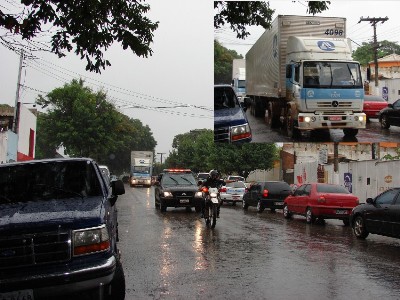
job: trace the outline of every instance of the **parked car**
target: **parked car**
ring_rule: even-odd
[[[250,206],[256,206],[258,212],[262,212],[265,208],[269,208],[273,213],[277,209],[282,209],[283,207],[284,199],[291,193],[291,189],[288,183],[281,181],[264,181],[262,182],[256,182],[251,185],[247,193],[244,194],[242,203],[243,209],[246,209]]]
[[[110,186],[96,162],[88,158],[63,158],[0,164],[0,299],[54,299],[67,296],[72,299],[82,294],[100,299],[125,299],[125,283],[123,270],[117,245],[118,237],[118,227],[116,203],[118,196],[125,192],[122,180],[113,181]]]
[[[246,114],[245,115],[246,108],[244,103],[240,104],[232,86],[227,84],[223,85],[214,85],[214,142],[231,143],[238,143],[251,142],[252,138],[251,129]]]
[[[379,119],[381,126],[382,129],[387,129],[391,126],[400,126],[400,99],[399,99],[392,104],[388,104],[388,107],[384,109],[379,112]]]
[[[245,183],[242,181],[235,181],[233,182],[229,182],[224,186],[220,189],[220,197],[222,202],[221,203],[221,204],[225,203],[223,202],[232,203],[232,205],[236,205],[236,202],[240,202],[243,200],[243,196],[245,193],[247,189]]]
[[[310,224],[315,222],[317,218],[321,222],[325,219],[337,219],[342,220],[345,225],[349,225],[349,217],[353,208],[359,204],[359,199],[348,191],[345,187],[339,185],[322,183],[310,183],[302,185],[295,190],[293,194],[287,197],[284,202],[283,214],[285,218],[290,218],[293,214],[306,216],[306,222]]]
[[[364,98],[363,112],[366,114],[367,122],[368,122],[370,118],[377,118],[379,117],[379,113],[380,111],[388,106],[388,102],[382,97],[380,96],[369,95],[365,95]]]
[[[350,220],[355,236],[360,239],[365,239],[369,234],[369,233],[398,238],[400,238],[400,188],[392,188],[380,194],[373,199],[369,197],[366,201],[366,204],[362,204],[354,208],[351,213]]]
[[[155,183],[155,189],[154,193],[155,201],[155,207],[160,208],[161,212],[165,212],[168,207],[186,207],[189,211],[193,206],[197,212],[200,212],[203,199],[202,192],[198,190],[198,186],[195,177],[190,169],[165,169],[159,179],[161,179]]]

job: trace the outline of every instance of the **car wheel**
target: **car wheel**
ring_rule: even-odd
[[[159,206],[159,203],[158,205],[156,198],[154,198],[154,202],[156,210]]]
[[[245,200],[244,201],[243,199],[242,204],[243,209],[247,210],[249,205],[247,204]]]
[[[369,234],[369,233],[365,227],[365,224],[363,219],[362,216],[359,215],[355,217],[353,225],[353,231],[356,237],[360,239],[365,239]]]
[[[109,286],[105,286],[105,299],[108,300],[121,300],[125,299],[125,278],[121,262],[119,261],[118,260],[116,267],[115,273],[113,278]]]
[[[261,202],[262,201],[258,201],[257,206],[257,212],[261,212],[260,213],[264,211],[264,208]]]
[[[383,129],[389,129],[390,125],[388,121],[388,119],[386,115],[383,115],[380,120],[382,130]]]
[[[308,207],[306,211],[306,222],[307,224],[311,224],[315,222],[315,217],[312,212],[311,208]]]
[[[270,211],[271,209],[271,213],[275,213],[276,212],[275,208],[271,208]]]
[[[192,212],[191,207],[186,207],[186,212],[191,212],[191,210]]]
[[[196,213],[200,213],[201,211],[201,207],[199,206],[195,206],[195,209]]]
[[[236,202],[234,200],[232,203],[232,206],[236,206]]]
[[[350,220],[348,219],[343,219],[343,223],[345,226],[349,226],[350,222]]]
[[[161,212],[166,212],[167,207],[166,207],[165,203],[162,202],[164,201],[160,199],[160,208]]]
[[[286,219],[290,219],[292,215],[290,211],[289,210],[287,205],[284,205],[283,210],[283,215]]]

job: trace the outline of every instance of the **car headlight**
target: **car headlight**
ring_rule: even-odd
[[[170,192],[165,192],[167,191],[163,192],[164,197],[173,197],[172,193]]]
[[[195,197],[200,198],[204,197],[203,196],[202,192],[200,191],[199,191],[195,193]]]
[[[218,194],[216,193],[210,193],[210,197],[213,198],[217,198]]]
[[[362,122],[364,119],[364,117],[362,116],[358,116],[358,121]]]
[[[249,126],[246,122],[246,124],[238,126],[231,127],[231,136],[232,140],[238,140],[247,138],[251,136],[251,131]]]
[[[73,255],[77,256],[89,254],[97,252],[109,250],[110,246],[110,241],[107,229],[104,224],[103,226],[94,228],[75,230],[73,232]]]

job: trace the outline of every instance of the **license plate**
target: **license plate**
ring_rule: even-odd
[[[275,205],[283,205],[283,202],[274,202]]]
[[[218,199],[214,198],[211,199],[212,203],[217,204],[218,204]]]
[[[33,291],[34,290],[18,290],[20,291],[16,291],[4,293],[0,293],[0,299],[3,300],[34,300]]]
[[[233,199],[240,199],[240,196],[232,196]]]
[[[329,117],[329,120],[332,121],[341,121],[342,119],[342,117],[340,116],[333,116]]]
[[[336,210],[336,214],[342,214],[340,215],[347,214],[348,214],[348,211],[346,210]]]
[[[189,199],[182,199],[181,198],[180,203],[189,203]]]

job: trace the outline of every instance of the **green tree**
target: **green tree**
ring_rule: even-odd
[[[233,59],[242,58],[244,57],[233,50],[230,50],[222,46],[218,41],[214,40],[214,84],[220,84],[224,83],[226,84],[230,84],[232,79],[232,69]]]
[[[353,59],[359,62],[360,62],[361,65],[366,66],[372,61],[374,60],[374,54],[373,45],[370,43],[363,42],[362,45],[355,50],[352,55]],[[378,55],[378,59],[393,53],[398,54],[400,54],[400,46],[396,43],[398,42],[392,42],[385,40],[379,43]]]
[[[400,148],[398,148],[394,151],[396,151],[396,155],[386,154],[386,155],[382,157],[382,159],[387,160],[399,160],[400,158]]]
[[[198,130],[193,130],[189,132],[175,136],[172,145],[173,149],[166,160],[165,163],[168,168],[189,168],[195,172],[206,170],[209,168],[208,161],[208,156],[214,145],[213,136],[213,131],[209,129],[200,129]]]
[[[114,42],[120,42],[124,50],[128,48],[138,56],[148,57],[152,52],[150,45],[153,40],[153,32],[158,28],[158,22],[152,22],[145,15],[150,9],[149,5],[140,1],[128,0],[69,1],[47,0],[25,0],[20,3],[25,6],[19,14],[8,12],[3,5],[0,9],[0,26],[19,36],[24,40],[29,41],[37,37],[43,37],[45,32],[51,35],[51,51],[60,57],[65,56],[66,51],[70,52],[74,49],[74,53],[87,61],[86,70],[99,72],[107,66],[111,65],[109,61],[103,58],[103,52],[109,48]],[[14,39],[7,40],[5,36],[1,36],[2,43],[15,50]],[[34,45],[30,43],[30,48]]]
[[[249,143],[240,145],[222,144],[216,144],[213,152],[210,158],[211,165],[215,168],[219,170],[224,174],[231,174],[236,173],[241,175],[247,177],[250,172],[256,169],[263,169],[267,170],[273,168],[273,165],[278,156],[278,149],[276,145],[272,143]]]
[[[268,1],[214,1],[214,11],[216,12],[214,16],[214,28],[217,29],[229,24],[232,31],[236,33],[237,38],[244,39],[251,34],[246,30],[247,26],[261,26],[266,29],[270,28],[273,14],[275,10],[271,9]],[[330,1],[308,1],[308,7],[307,12],[314,15],[328,9]]]
[[[72,80],[72,82],[50,92],[47,97],[39,96],[37,103],[43,107],[49,107],[48,112],[39,114],[38,119],[36,154],[36,158],[53,157],[55,149],[62,146],[70,156],[92,157],[100,163],[107,164],[113,173],[129,170],[130,162],[130,151],[135,150],[143,150],[154,151],[156,143],[148,126],[143,126],[139,120],[131,119],[117,111],[113,105],[107,101],[104,91],[93,92],[90,88],[84,86],[83,80]]]

